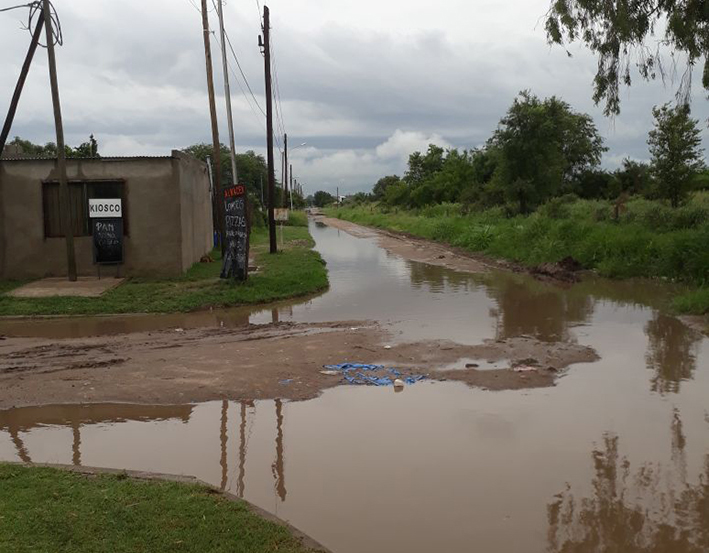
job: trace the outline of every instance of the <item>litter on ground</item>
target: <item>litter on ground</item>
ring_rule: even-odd
[[[538,369],[535,367],[529,366],[525,366],[521,365],[523,366],[518,366],[514,368],[514,371],[519,373],[530,372],[536,372]]]
[[[342,375],[349,384],[356,385],[394,386],[396,381],[402,382],[402,384],[412,385],[426,378],[425,375],[420,375],[402,376],[401,372],[394,368],[389,368],[379,365],[352,363],[345,363],[337,365],[329,365],[324,367],[328,373],[332,371]]]

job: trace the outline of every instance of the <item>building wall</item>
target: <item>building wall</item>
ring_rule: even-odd
[[[208,173],[206,165],[193,157],[178,151],[173,151],[173,163],[179,176],[181,215],[182,249],[182,271],[186,270],[212,249],[213,237],[212,209]]]
[[[162,158],[131,158],[67,160],[68,180],[123,180],[125,185],[129,237],[125,236],[125,264],[120,269],[102,266],[101,273],[108,276],[119,270],[123,276],[176,276],[210,250],[211,236],[211,207],[209,199],[209,185],[204,164],[183,154]],[[45,238],[42,196],[42,181],[58,180],[54,160],[4,160],[0,161],[0,279],[24,279],[67,275],[65,238]],[[94,275],[98,271],[93,264],[92,237],[75,237],[77,268],[79,275]],[[204,202],[207,206],[183,205],[188,202]],[[189,236],[190,247],[185,246],[185,233]],[[194,189],[190,194],[183,193],[183,189]]]

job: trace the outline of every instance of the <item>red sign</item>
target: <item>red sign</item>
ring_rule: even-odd
[[[227,199],[235,197],[242,196],[246,194],[246,188],[242,184],[237,186],[233,186],[225,189],[224,192],[224,198]]]

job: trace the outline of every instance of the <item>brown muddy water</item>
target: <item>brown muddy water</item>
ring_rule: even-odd
[[[396,395],[391,388],[339,387],[309,402],[262,401],[251,403],[217,402],[194,405],[162,406],[105,405],[25,408],[0,412],[0,460],[66,463],[193,475],[235,493],[289,521],[337,553],[446,552],[524,553],[616,551],[670,553],[709,552],[709,339],[656,309],[663,292],[659,285],[590,280],[570,288],[560,288],[521,276],[499,273],[472,275],[406,261],[381,250],[372,239],[356,238],[333,229],[313,226],[311,230],[330,269],[331,290],[322,296],[272,310],[212,312],[185,316],[126,318],[121,328],[108,321],[52,321],[0,328],[0,333],[76,336],[132,330],[134,324],[188,327],[277,320],[316,321],[370,319],[389,322],[403,340],[443,338],[465,343],[527,335],[547,341],[573,340],[596,348],[601,360],[572,366],[553,388],[491,392],[452,382],[417,384]]]

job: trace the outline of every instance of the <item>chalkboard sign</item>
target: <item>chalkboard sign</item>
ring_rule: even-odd
[[[102,265],[115,265],[123,263],[123,218],[94,218],[92,220],[94,263]]]
[[[244,282],[248,277],[249,239],[250,231],[248,217],[246,190],[244,186],[233,186],[224,190],[224,203],[225,221],[224,230],[225,234],[224,241],[224,253],[221,276],[222,279],[233,278]]]

